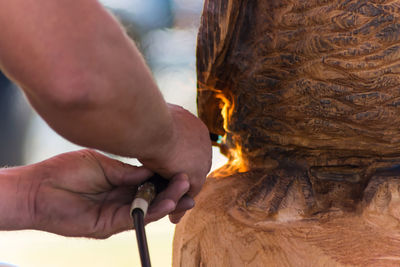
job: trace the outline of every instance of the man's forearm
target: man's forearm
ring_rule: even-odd
[[[24,177],[24,167],[17,167],[19,168],[0,169],[0,230],[17,230],[26,229],[31,227],[30,222],[32,220],[30,212],[30,198],[29,191],[31,186]]]
[[[82,0],[78,1],[62,0],[57,1],[47,0],[36,1],[30,0],[0,1],[0,24],[8,26],[3,30],[0,42],[0,65],[4,71],[22,87],[33,106],[41,115],[59,134],[76,143],[122,155],[149,159],[162,150],[166,140],[170,140],[173,135],[172,119],[167,106],[156,86],[140,54],[112,16],[95,0]]]

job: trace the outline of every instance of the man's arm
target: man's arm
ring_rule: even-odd
[[[96,0],[71,1],[67,0],[52,1],[48,0],[35,1],[29,0],[0,1],[0,24],[4,25],[0,40],[0,64],[7,74],[23,88],[33,106],[57,132],[76,143],[98,148],[124,156],[147,157],[167,144],[166,139],[170,139],[173,134],[172,119],[167,106],[140,54],[118,23]]]
[[[19,0],[7,1],[1,0],[0,5],[0,25],[8,25],[2,28],[0,42],[0,67],[16,82],[23,88],[30,102],[51,127],[64,137],[78,144],[121,155],[139,158],[149,168],[167,177],[180,172],[188,173],[191,183],[190,196],[198,193],[210,167],[211,155],[211,148],[206,127],[196,118],[180,108],[166,104],[140,54],[114,18],[95,0],[72,1],[68,0]]]
[[[0,230],[19,230],[31,228],[31,219],[28,205],[31,195],[27,192],[30,192],[30,184],[21,182],[22,178],[22,173],[15,168],[9,169],[4,168],[0,170]]]
[[[11,230],[32,229],[41,230],[67,236],[75,236],[103,238],[122,231],[132,229],[133,224],[130,215],[130,208],[137,186],[152,175],[151,171],[143,167],[135,167],[109,158],[92,150],[81,150],[63,154],[33,165],[6,169],[0,169],[0,230]],[[172,178],[167,188],[157,196],[150,207],[145,219],[146,223],[157,220],[174,210],[182,212],[192,207],[190,205],[177,207],[178,200],[190,189],[187,175],[179,174]]]

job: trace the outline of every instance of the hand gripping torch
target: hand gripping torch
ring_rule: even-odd
[[[137,240],[138,246],[142,267],[151,267],[150,257],[148,248],[146,235],[144,225],[144,219],[146,215],[149,206],[156,196],[158,194],[164,190],[168,185],[168,181],[157,174],[156,174],[139,186],[134,200],[132,203],[130,211],[136,233]],[[214,142],[212,143],[220,145],[222,137],[217,134],[210,133],[210,139]]]
[[[148,208],[152,201],[153,201],[157,194],[164,190],[168,185],[168,180],[163,179],[160,175],[156,174],[139,186],[134,200],[132,203],[130,211],[131,217],[133,218],[133,222],[135,230],[142,267],[151,267],[150,257],[148,248],[147,241],[144,224],[144,219],[147,213]]]

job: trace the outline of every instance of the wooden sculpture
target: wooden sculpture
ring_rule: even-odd
[[[199,115],[213,133],[224,137],[220,147],[230,160],[228,164],[211,174],[203,190],[196,200],[196,208],[184,217],[175,232],[173,266],[199,266],[400,266],[400,1],[388,0],[206,0],[198,38],[198,93]]]

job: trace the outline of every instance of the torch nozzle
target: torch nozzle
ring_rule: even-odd
[[[152,182],[147,182],[139,186],[134,200],[131,205],[130,213],[132,217],[133,212],[135,209],[139,209],[143,211],[144,218],[146,216],[148,208],[150,204],[154,199],[156,195],[156,191],[155,186]]]

